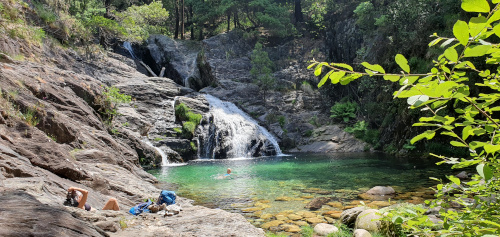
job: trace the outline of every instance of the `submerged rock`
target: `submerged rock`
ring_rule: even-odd
[[[319,209],[326,203],[330,200],[330,198],[324,197],[318,197],[316,198],[315,198],[311,201],[305,206],[306,209],[315,210]]]

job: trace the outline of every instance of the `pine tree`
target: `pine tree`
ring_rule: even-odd
[[[257,43],[252,53],[251,58],[252,70],[251,68],[250,73],[254,79],[254,83],[258,85],[263,92],[264,105],[266,102],[266,95],[268,91],[274,88],[276,80],[272,75],[272,71],[273,63],[269,58],[267,53],[262,48],[262,44]]]

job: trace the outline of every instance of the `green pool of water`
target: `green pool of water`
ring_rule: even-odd
[[[262,211],[268,213],[277,213],[284,210],[303,210],[304,206],[308,199],[302,199],[303,196],[327,196],[339,201],[343,201],[357,199],[358,194],[378,185],[394,187],[397,192],[408,192],[423,187],[428,187],[436,184],[427,177],[440,177],[450,172],[449,167],[435,166],[436,160],[398,158],[376,153],[352,153],[346,154],[339,153],[335,154],[293,154],[289,156],[233,160],[199,160],[191,162],[187,165],[174,167],[164,167],[149,172],[160,180],[175,184],[175,190],[177,194],[194,200],[198,204],[238,212],[245,208],[252,207],[256,200],[269,200],[270,207]],[[274,200],[281,196],[292,197],[291,201],[279,202]],[[233,172],[230,178],[222,178],[227,168],[231,168]]]

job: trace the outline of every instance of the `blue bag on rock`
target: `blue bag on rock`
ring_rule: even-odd
[[[163,205],[161,204],[166,203],[166,205],[170,205],[175,204],[175,201],[176,197],[175,192],[172,191],[162,190],[157,203],[159,205]]]
[[[149,207],[153,202],[149,200],[147,202],[141,203],[133,207],[129,210],[129,214],[130,213],[134,215],[139,215],[141,213],[145,213],[149,212],[148,206]]]

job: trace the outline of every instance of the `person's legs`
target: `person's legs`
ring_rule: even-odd
[[[114,210],[116,211],[120,210],[117,200],[114,198],[110,198],[105,205],[102,210]]]

